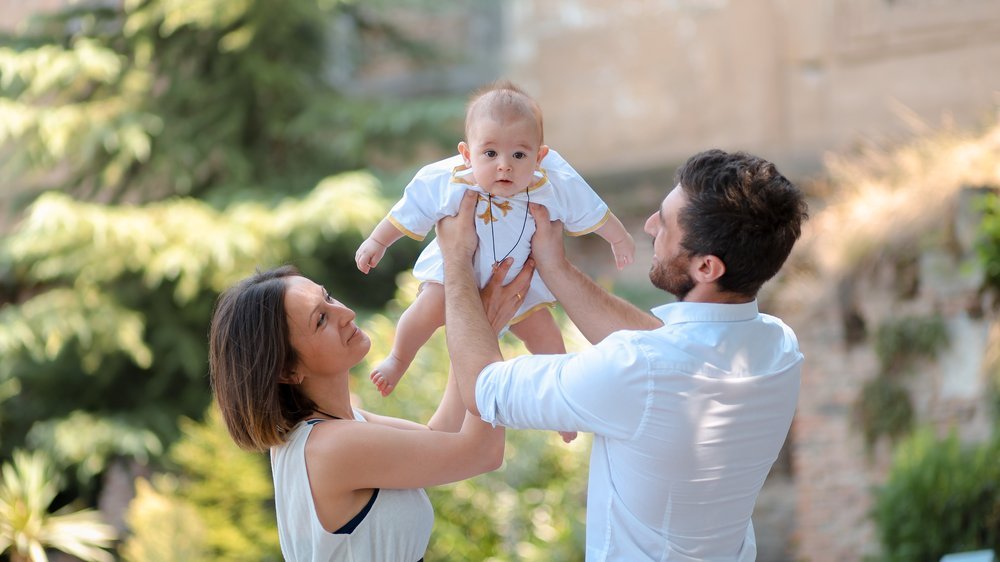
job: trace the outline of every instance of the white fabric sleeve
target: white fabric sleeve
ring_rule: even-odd
[[[456,191],[460,196],[465,191],[449,184],[451,174],[437,165],[430,165],[421,169],[405,188],[402,198],[389,211],[387,219],[404,234],[417,240],[423,240],[426,235],[435,225],[440,218],[450,214],[454,214],[455,210],[448,211],[449,205],[454,203]]]
[[[648,359],[637,344],[624,331],[610,336],[599,344],[579,353],[559,355],[529,355],[489,365],[480,373],[476,386],[476,402],[483,420],[493,424],[518,429],[546,429],[562,431],[582,431],[619,439],[629,439],[634,436],[646,411],[651,379]]]
[[[541,167],[545,170],[553,189],[554,206],[558,208],[557,216],[552,217],[563,221],[565,230],[569,235],[578,236],[592,232],[604,224],[610,216],[610,211],[607,205],[574,168],[554,150],[550,150],[541,163]]]

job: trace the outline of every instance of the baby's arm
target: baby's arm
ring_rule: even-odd
[[[357,251],[355,256],[358,269],[362,272],[366,274],[379,263],[384,255],[387,248],[400,238],[402,237],[402,233],[386,218],[380,222],[372,233],[361,245]]]
[[[617,217],[612,212],[606,222],[600,227],[594,231],[611,245],[615,260],[618,270],[622,270],[626,266],[634,262],[635,244],[634,240]]]

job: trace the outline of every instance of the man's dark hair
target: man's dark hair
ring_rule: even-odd
[[[695,154],[677,171],[676,178],[688,199],[688,204],[680,211],[679,222],[685,233],[681,246],[693,255],[715,255],[723,261],[727,270],[718,281],[720,288],[727,291],[754,297],[762,285],[779,271],[801,233],[801,224],[808,216],[808,208],[801,191],[780,173],[771,162],[743,152],[729,153],[715,149]]]

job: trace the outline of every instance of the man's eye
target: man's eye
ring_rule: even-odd
[[[497,156],[497,152],[493,150],[488,150],[484,152],[484,155],[490,158],[493,158]]]

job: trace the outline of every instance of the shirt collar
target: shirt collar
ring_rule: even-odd
[[[677,302],[658,306],[651,311],[654,315],[663,321],[665,325],[676,324],[687,322],[731,322],[751,320],[759,314],[757,300],[755,299],[749,302],[737,304],[704,303],[692,302]]]

